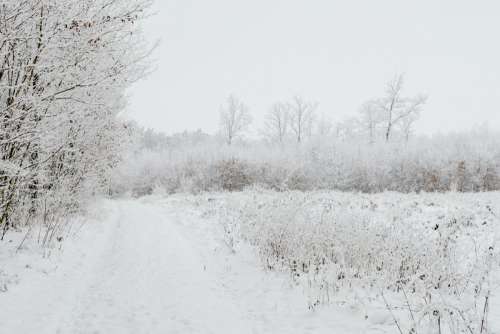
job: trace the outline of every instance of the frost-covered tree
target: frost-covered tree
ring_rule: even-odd
[[[306,101],[301,97],[297,95],[292,100],[290,104],[290,126],[295,136],[297,143],[302,142],[305,136],[311,136],[315,119],[315,112],[317,108],[318,104],[313,102]]]
[[[248,129],[252,121],[252,119],[247,106],[234,95],[231,95],[227,98],[226,105],[221,107],[220,112],[220,132],[228,145],[231,145],[234,139],[245,133]]]
[[[404,75],[397,75],[387,84],[385,96],[372,102],[373,105],[378,109],[385,124],[384,127],[384,136],[387,143],[390,139],[395,127],[405,120],[417,118],[423,106],[426,102],[427,98],[421,94],[414,97],[403,97],[402,94],[404,79]],[[413,122],[408,123],[412,124]]]
[[[359,119],[355,117],[344,119],[344,120],[336,124],[335,133],[337,139],[341,141],[350,142],[356,141],[359,137],[362,130],[362,126]]]
[[[280,102],[275,102],[265,117],[264,129],[263,130],[264,135],[272,140],[282,144],[288,134],[289,128],[289,113],[290,105],[286,103]]]
[[[425,97],[418,97],[409,102],[408,111],[405,117],[403,117],[398,125],[398,127],[405,142],[408,143],[409,140],[414,130],[414,123],[419,119],[421,110],[425,101]]]
[[[359,111],[360,115],[360,120],[361,126],[366,133],[370,144],[374,144],[379,135],[383,119],[379,108],[377,108],[376,101],[369,101],[364,103]]]
[[[43,206],[45,216],[60,211],[72,211],[77,208],[84,190],[90,194],[100,190],[116,160],[120,146],[127,140],[122,136],[127,133],[117,116],[124,106],[124,91],[131,83],[145,74],[148,65],[143,61],[148,53],[138,29],[138,24],[147,14],[150,0],[4,0],[0,6],[0,207],[0,226],[4,232],[10,227],[37,215]]]

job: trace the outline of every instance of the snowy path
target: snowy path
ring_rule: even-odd
[[[110,244],[91,274],[90,283],[81,301],[73,313],[76,317],[73,322],[76,327],[68,332],[137,333],[198,333],[202,330],[207,333],[231,332],[231,323],[227,319],[242,323],[242,317],[237,308],[218,291],[215,282],[204,268],[204,264],[174,223],[163,216],[156,207],[143,205],[122,208],[122,213],[111,236]]]
[[[58,272],[53,283],[59,286],[41,284],[26,288],[31,291],[19,291],[18,298],[26,298],[27,304],[31,298],[26,295],[43,297],[38,309],[22,303],[3,301],[12,306],[5,318],[17,332],[78,333],[231,333],[236,323],[238,331],[244,333],[250,326],[243,326],[244,321],[237,307],[218,289],[215,279],[205,270],[206,266],[181,233],[177,225],[165,217],[159,209],[153,206],[126,202],[120,204],[119,214],[104,233],[108,236],[90,244],[90,266],[82,261],[76,264],[72,272]],[[72,295],[52,301],[49,293],[36,290],[48,288],[53,291],[53,295],[68,294]],[[31,323],[19,314],[34,313],[38,323]],[[41,305],[44,300],[56,308],[49,310]],[[66,278],[73,280],[74,286],[69,286]],[[0,298],[15,296],[14,291]],[[75,271],[76,267],[84,269]]]
[[[85,227],[74,242],[68,242],[57,269],[45,275],[26,274],[20,284],[11,286],[8,293],[0,294],[0,333],[99,333],[331,333],[333,329],[340,333],[361,333],[369,330],[356,312],[327,311],[312,313],[306,310],[301,292],[284,285],[283,280],[262,272],[251,256],[233,255],[213,237],[213,225],[189,212],[189,207],[171,201],[158,199],[149,201],[122,201],[108,202],[106,209],[115,213],[103,223],[94,222]],[[370,332],[380,333],[379,328],[372,327]]]

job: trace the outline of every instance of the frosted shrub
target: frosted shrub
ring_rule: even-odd
[[[266,162],[261,164],[254,164],[253,168],[254,167],[252,175],[255,183],[263,187],[280,191],[287,189],[287,182],[289,171],[285,166],[279,165],[275,165],[270,162]]]
[[[235,142],[231,146],[219,141],[217,137],[197,132],[168,136],[160,136],[152,145],[148,130],[143,132],[143,148],[139,148],[135,155],[125,161],[121,168],[122,173],[115,188],[122,192],[164,179],[169,192],[197,192],[213,190],[239,191],[249,185],[262,185],[279,191],[294,190],[305,191],[323,189],[371,193],[387,191],[410,192],[443,192],[448,191],[473,192],[500,190],[500,135],[493,133],[470,133],[459,135],[437,136],[433,138],[422,137],[407,143],[368,143],[356,141],[348,142],[333,138],[311,139],[300,144],[284,142],[279,145],[272,145],[259,141]],[[155,170],[154,177],[148,174],[150,169]]]
[[[213,183],[217,185],[219,189],[230,191],[241,191],[245,187],[251,184],[251,181],[248,169],[249,169],[247,164],[239,160],[235,159],[229,159],[220,161],[211,166],[212,170],[212,179]]]
[[[403,195],[389,194],[371,196],[337,193],[277,193],[262,191],[245,193],[225,199],[218,211],[220,220],[227,226],[226,230],[231,236],[231,246],[244,240],[256,248],[264,268],[286,272],[294,283],[302,287],[306,293],[309,308],[313,309],[322,304],[356,299],[365,304],[378,303],[390,311],[396,324],[406,333],[437,331],[455,333],[486,333],[488,299],[493,287],[491,283],[492,271],[499,266],[499,256],[496,247],[496,231],[499,221],[495,213],[498,209],[498,203],[491,203],[476,196]]]

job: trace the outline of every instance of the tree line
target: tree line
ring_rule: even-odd
[[[414,124],[418,119],[427,99],[425,95],[420,94],[413,97],[403,96],[404,75],[397,75],[387,83],[384,96],[365,102],[360,109],[358,117],[349,118],[339,123],[335,126],[326,115],[317,115],[318,102],[309,101],[298,95],[292,97],[290,101],[275,102],[269,109],[265,116],[264,126],[260,133],[271,142],[282,144],[286,141],[293,141],[300,143],[316,134],[320,136],[334,135],[339,138],[348,139],[356,138],[373,144],[377,141],[389,142],[395,138],[408,142],[414,130]],[[252,117],[247,105],[232,94],[227,99],[226,103],[221,107],[220,112],[219,133],[230,146],[236,138],[240,138],[247,132],[252,121]]]

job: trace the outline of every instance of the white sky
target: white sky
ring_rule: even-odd
[[[161,39],[161,44],[155,54],[158,70],[135,86],[128,114],[142,125],[170,133],[201,128],[210,133],[217,129],[219,107],[230,93],[238,95],[250,108],[255,120],[253,128],[258,128],[269,105],[278,100],[289,99],[294,93],[319,102],[319,112],[328,115],[335,121],[355,115],[360,105],[366,100],[383,94],[385,83],[398,72],[406,73],[406,94],[424,93],[430,96],[416,130],[425,134],[465,129],[486,122],[494,129],[500,129],[500,1],[494,0],[238,0],[158,0],[155,7],[158,12],[144,27],[150,40]]]

